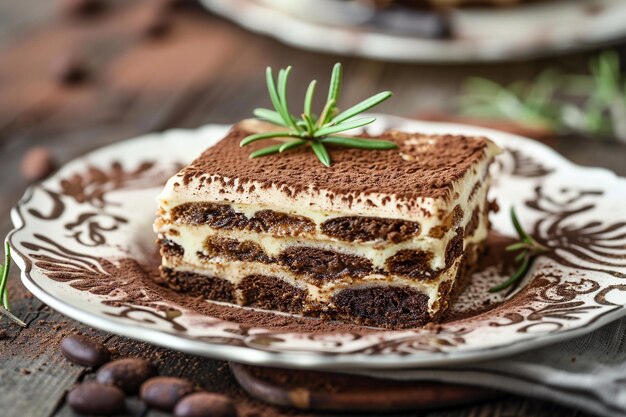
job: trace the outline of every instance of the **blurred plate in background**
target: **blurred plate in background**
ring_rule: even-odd
[[[478,62],[501,61],[549,55],[598,47],[626,38],[626,0],[538,0],[529,4],[507,7],[449,9],[445,13],[397,6],[378,9],[367,2],[353,0],[200,0],[206,7],[250,30],[273,37],[295,47],[344,55],[351,55],[393,61],[424,62]]]

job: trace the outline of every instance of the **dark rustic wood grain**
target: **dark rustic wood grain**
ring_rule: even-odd
[[[60,164],[98,147],[145,133],[176,127],[193,128],[210,122],[227,123],[249,116],[253,107],[269,105],[263,82],[263,67],[293,64],[292,103],[301,100],[306,81],[318,77],[323,84],[333,63],[341,59],[345,69],[344,103],[352,102],[383,89],[396,91],[394,98],[380,107],[379,111],[407,116],[434,109],[439,111],[451,109],[460,84],[467,75],[485,76],[503,82],[531,76],[550,64],[579,70],[585,67],[586,55],[493,66],[480,65],[448,66],[397,64],[333,56],[291,49],[267,38],[252,35],[193,6],[170,13],[171,29],[163,38],[148,39],[141,33],[144,16],[159,2],[149,0],[130,2],[112,0],[108,11],[89,20],[71,19],[60,15],[48,4],[44,9],[39,2],[31,0],[0,5],[0,22],[11,21],[11,25],[0,24],[0,209],[0,236],[10,230],[9,211],[28,185],[19,175],[19,160],[30,147],[40,145],[49,147]],[[189,378],[205,389],[222,392],[235,397],[244,416],[263,405],[247,397],[235,382],[225,363],[159,348],[90,329],[55,312],[31,296],[19,282],[18,272],[14,267],[9,287],[14,312],[29,324],[25,329],[16,328],[2,318],[0,328],[5,334],[0,340],[0,415],[10,417],[74,416],[64,401],[66,391],[82,379],[93,377],[86,369],[72,365],[61,356],[58,344],[64,334],[83,333],[97,336],[120,355],[138,355],[161,363],[161,373]],[[482,404],[427,412],[394,414],[430,417],[477,416],[517,417],[586,416],[582,413],[541,401],[511,396]],[[579,164],[606,167],[626,176],[626,148],[578,138],[561,138],[553,140],[556,149]],[[85,83],[71,87],[60,86],[50,71],[54,61],[65,54],[75,54],[90,69]],[[137,399],[131,400],[126,416],[162,417],[167,413],[144,409]],[[291,414],[289,410],[268,407],[264,410],[279,415]],[[15,23],[15,16],[20,16],[24,23]]]

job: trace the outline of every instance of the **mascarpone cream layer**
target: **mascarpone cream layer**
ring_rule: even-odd
[[[247,231],[214,229],[207,225],[167,225],[158,230],[161,236],[183,247],[184,251],[183,259],[187,262],[199,265],[204,261],[197,255],[201,253],[206,256],[210,256],[205,247],[206,240],[211,237],[231,239],[241,242],[250,241],[258,244],[265,254],[271,257],[276,257],[287,248],[296,246],[300,247],[304,246],[318,249],[334,251],[345,254],[358,256],[370,260],[375,268],[384,268],[387,259],[402,250],[411,250],[428,252],[433,255],[429,267],[435,271],[445,268],[445,254],[447,245],[457,232],[453,229],[440,239],[428,238],[418,238],[394,244],[357,244],[334,239],[319,239],[296,236],[298,237],[287,236],[278,238],[268,234]],[[473,234],[465,239],[466,243],[471,242],[480,242],[486,238],[488,231],[488,223],[486,217],[481,214],[477,228]],[[228,262],[229,259],[216,256],[214,261]]]
[[[488,230],[487,220],[483,213],[488,191],[489,182],[487,178],[482,183],[480,188],[471,195],[471,189],[460,190],[459,198],[454,201],[463,209],[463,216],[458,225],[452,225],[444,235],[438,238],[432,237],[423,229],[418,235],[406,241],[395,243],[377,241],[367,242],[346,242],[321,233],[320,226],[327,219],[338,214],[327,215],[318,211],[310,210],[291,214],[305,215],[316,223],[316,232],[294,237],[290,236],[275,237],[270,234],[228,229],[214,229],[207,225],[191,225],[171,221],[167,212],[156,220],[154,227],[159,236],[170,240],[185,248],[185,261],[194,263],[198,261],[197,253],[205,253],[204,245],[207,238],[213,236],[228,238],[240,241],[252,241],[260,245],[267,255],[276,256],[288,246],[306,246],[331,250],[363,257],[371,260],[374,266],[382,268],[387,258],[401,250],[417,250],[433,253],[429,268],[436,271],[445,267],[445,249],[456,233],[456,227],[461,226],[465,227],[470,221],[475,209],[480,209],[479,226],[471,238],[471,242],[479,242],[486,238]],[[281,209],[275,206],[267,207],[251,206],[243,204],[230,204],[234,210],[251,218],[257,211],[267,209],[278,211]]]

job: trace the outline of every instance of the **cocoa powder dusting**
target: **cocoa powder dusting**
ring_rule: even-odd
[[[275,187],[290,196],[322,190],[330,191],[330,198],[338,198],[350,203],[355,196],[362,194],[384,194],[395,197],[405,205],[411,206],[423,197],[448,198],[452,193],[454,182],[458,180],[477,162],[483,160],[489,141],[483,137],[472,137],[457,135],[428,135],[395,131],[388,131],[376,137],[396,142],[398,146],[397,150],[374,152],[360,149],[331,147],[333,169],[327,169],[309,152],[304,149],[296,149],[285,155],[271,155],[263,158],[251,159],[248,155],[266,145],[258,142],[244,148],[239,146],[240,141],[253,132],[247,130],[243,124],[237,124],[220,142],[206,150],[202,155],[179,173],[185,185],[196,179],[201,183],[218,181],[225,189],[233,188],[234,178],[241,184],[261,183],[263,188]],[[376,206],[372,201],[362,200],[367,204]]]

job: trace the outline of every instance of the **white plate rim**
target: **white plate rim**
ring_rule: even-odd
[[[26,192],[10,213],[14,228],[9,233],[7,237],[12,249],[13,259],[20,269],[22,282],[37,298],[62,314],[99,329],[149,343],[193,354],[250,364],[307,369],[363,369],[425,367],[466,364],[472,362],[498,358],[556,343],[586,334],[626,315],[626,308],[621,308],[604,313],[583,327],[516,342],[509,345],[501,345],[496,348],[462,352],[457,352],[452,355],[437,356],[417,353],[407,356],[400,357],[396,355],[378,356],[374,361],[372,355],[352,354],[329,356],[313,354],[263,351],[250,348],[216,344],[203,341],[196,341],[151,329],[120,324],[97,315],[74,307],[48,293],[36,283],[27,269],[23,254],[16,248],[13,239],[19,231],[26,227],[19,209],[29,201],[34,189],[38,185],[32,185]],[[506,136],[513,140],[528,142],[533,146],[544,146],[526,138],[485,128],[448,123],[411,121],[393,116],[377,116],[392,126],[408,122],[412,125],[434,126],[452,131],[463,131],[469,134],[477,134]],[[618,177],[610,171],[602,168],[589,168],[575,165],[553,151],[549,150],[562,163],[576,169],[593,170],[607,174],[626,183],[626,179]],[[100,148],[76,159],[72,162],[83,160],[105,149],[113,149],[127,141]],[[149,135],[129,140],[145,139]]]

